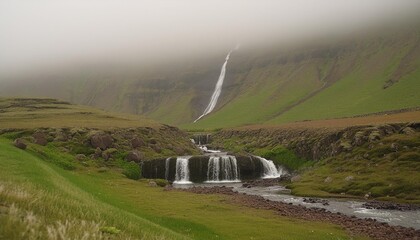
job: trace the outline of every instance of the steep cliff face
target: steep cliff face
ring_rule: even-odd
[[[327,43],[286,50],[278,47],[270,47],[266,49],[252,50],[243,48],[233,52],[227,65],[225,80],[219,101],[213,112],[196,123],[192,123],[206,108],[220,72],[226,53],[224,52],[200,59],[182,61],[169,65],[155,66],[148,68],[103,68],[87,67],[81,70],[71,70],[30,77],[41,81],[29,81],[25,84],[1,83],[0,95],[48,96],[105,109],[146,115],[158,121],[191,129],[211,129],[259,123],[267,123],[274,124],[295,121],[343,117],[418,106],[420,101],[419,89],[420,65],[420,32],[418,28],[350,40]]]

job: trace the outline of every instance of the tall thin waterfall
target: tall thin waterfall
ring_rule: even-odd
[[[221,72],[215,87],[215,89],[208,105],[201,116],[200,116],[193,122],[196,122],[206,115],[210,113],[215,107],[217,103],[219,96],[220,96],[224,80],[226,71],[226,66],[229,59],[230,55],[232,51],[230,51],[226,57],[225,61],[221,69]]]
[[[176,162],[176,166],[175,183],[182,184],[191,183],[189,180],[189,170],[188,163],[189,157],[177,157]]]
[[[221,182],[240,181],[239,176],[237,162],[236,158],[233,156],[211,156],[208,163],[207,180],[207,182]]]
[[[283,172],[283,170],[280,166],[278,170],[273,162],[273,161],[265,159],[265,158],[257,156],[254,157],[256,157],[260,160],[263,166],[263,178],[276,178],[280,177]]]
[[[166,159],[165,164],[165,179],[168,180],[169,180],[169,172],[170,168],[169,170],[170,164],[170,157]]]

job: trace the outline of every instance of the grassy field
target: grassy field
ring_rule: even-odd
[[[76,165],[76,169],[71,171],[65,170],[53,163],[57,161],[52,155],[42,158],[29,147],[26,151],[14,147],[9,139],[0,138],[0,230],[0,238],[15,239],[61,239],[65,238],[80,239],[205,239],[302,239],[310,237],[312,239],[350,239],[346,232],[334,225],[280,217],[269,211],[252,209],[230,204],[228,197],[212,195],[195,195],[191,193],[166,191],[158,187],[149,187],[146,181],[136,181],[125,178],[118,169],[113,168],[101,173],[95,168]],[[43,146],[31,146],[39,149]]]
[[[57,127],[81,127],[103,129],[113,128],[118,127],[122,128],[135,127],[158,127],[162,125],[142,116],[126,114],[119,114],[108,112],[90,107],[75,105],[53,99],[37,98],[33,99],[27,98],[0,98],[0,128],[37,128],[48,127],[52,128]]]

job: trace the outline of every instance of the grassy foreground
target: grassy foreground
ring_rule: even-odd
[[[182,192],[165,191],[161,188],[149,187],[146,181],[134,181],[126,178],[116,169],[100,173],[94,168],[78,166],[77,170],[69,171],[58,167],[50,162],[44,161],[28,150],[24,151],[14,147],[8,139],[0,138],[0,226],[0,238],[15,239],[99,239],[107,238],[116,239],[309,239],[349,239],[350,237],[339,227],[329,224],[305,221],[280,217],[269,211],[252,209],[230,204],[227,196],[199,195]]]

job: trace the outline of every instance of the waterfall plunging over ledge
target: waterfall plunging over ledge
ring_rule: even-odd
[[[142,166],[142,176],[146,178],[150,178],[154,179],[161,178],[177,184],[206,183],[238,182],[255,179],[268,178],[277,178],[288,172],[280,166],[277,166],[270,160],[255,156],[246,156],[242,155],[234,156],[221,153],[196,156],[183,156],[145,161]]]
[[[283,169],[280,165],[277,169],[273,161],[265,159],[265,158],[257,156],[254,156],[259,159],[263,165],[264,170],[262,178],[276,178],[280,177],[283,173]]]
[[[207,174],[207,181],[205,181],[209,183],[228,182],[240,182],[238,168],[237,164],[237,160],[235,156],[225,155],[227,156],[212,156],[209,158]]]
[[[175,181],[173,182],[180,184],[186,184],[193,183],[189,181],[190,176],[189,172],[189,168],[188,163],[189,157],[177,157],[176,162],[176,170]],[[169,168],[167,171],[169,172]],[[166,173],[166,168],[165,171]]]

